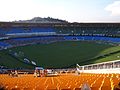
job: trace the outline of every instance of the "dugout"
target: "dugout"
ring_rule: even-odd
[[[45,76],[45,71],[43,67],[35,67],[34,76],[35,77],[41,77]]]

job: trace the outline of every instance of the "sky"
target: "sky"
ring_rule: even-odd
[[[49,17],[61,19],[66,20],[70,22],[106,22],[120,22],[120,0],[0,0],[0,21],[9,21],[22,20],[26,20],[31,19],[34,17]]]

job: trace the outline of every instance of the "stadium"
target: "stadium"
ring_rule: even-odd
[[[67,22],[57,23],[41,23],[7,22],[0,22],[0,79],[0,88],[3,90],[60,90],[112,90],[119,85],[120,77],[120,23],[71,23]],[[39,69],[40,71],[39,75],[34,78],[33,74],[37,73]],[[17,72],[17,76],[11,73],[10,71]],[[85,87],[87,89],[81,89]]]

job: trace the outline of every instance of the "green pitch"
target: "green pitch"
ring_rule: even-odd
[[[26,46],[13,48],[11,49],[0,51],[0,65],[4,65],[9,67],[16,68],[20,67],[25,68],[31,68],[35,67],[24,63],[9,55],[9,50],[16,51],[14,52],[18,52],[20,51],[24,53],[24,57],[25,56],[31,60],[35,61],[37,65],[37,66],[41,66],[47,68],[57,68],[68,67],[77,63],[79,63],[81,65],[93,63],[104,61],[115,60],[119,58],[118,55],[119,57],[120,53],[118,53],[114,55],[103,58],[97,59],[98,60],[94,59],[92,61],[92,57],[93,58],[106,54],[120,50],[120,47],[118,46],[114,46],[109,44],[105,44],[93,42],[75,41],[67,41],[63,42],[58,42],[50,44],[41,44]]]

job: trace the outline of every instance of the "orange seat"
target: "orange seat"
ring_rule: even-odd
[[[99,87],[91,87],[91,90],[99,90]]]
[[[105,86],[101,87],[101,90],[111,90],[111,87],[109,86]]]
[[[113,86],[117,84],[118,84],[119,80],[118,76],[120,76],[119,74],[91,74],[83,73],[79,75],[68,74],[64,74],[60,75],[57,77],[42,77],[34,78],[33,75],[23,75],[20,77],[16,77],[16,78],[8,76],[9,75],[0,75],[0,83],[2,83],[5,87],[8,90],[22,90],[20,89],[25,90],[81,90],[81,86],[83,83],[87,83],[91,86],[91,90],[98,90],[100,88],[102,90],[110,90],[111,88],[111,86]]]

